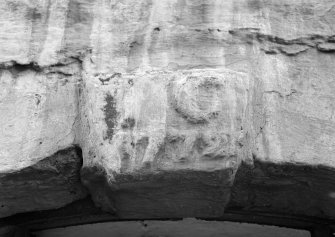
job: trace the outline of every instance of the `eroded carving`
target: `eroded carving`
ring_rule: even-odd
[[[243,139],[246,133],[242,128],[246,117],[247,93],[248,81],[244,74],[231,71],[201,70],[197,71],[186,71],[168,74],[162,76],[154,73],[146,77],[138,76],[124,76],[114,79],[119,81],[112,84],[111,90],[116,92],[113,101],[115,110],[110,113],[105,113],[107,125],[107,135],[113,131],[113,136],[110,136],[110,144],[115,152],[115,157],[120,160],[120,172],[130,172],[134,170],[151,169],[167,169],[177,166],[181,169],[185,168],[207,166],[218,167],[227,166],[226,162],[231,160],[238,161],[239,152],[243,149]],[[133,80],[134,84],[130,87],[128,81]],[[113,129],[111,128],[109,120],[113,122]],[[141,83],[135,82],[141,79]]]

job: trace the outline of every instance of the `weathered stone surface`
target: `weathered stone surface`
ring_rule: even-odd
[[[117,189],[121,188],[127,183],[136,182],[136,186],[149,182],[144,180],[150,179],[154,180],[165,175],[165,183],[173,189],[179,184],[177,180],[169,180],[167,170],[180,176],[180,183],[184,179],[191,179],[195,181],[196,171],[210,184],[225,189],[230,187],[235,172],[241,160],[251,158],[251,153],[248,149],[246,136],[248,115],[247,107],[248,101],[248,78],[246,74],[228,70],[206,70],[202,69],[173,72],[154,71],[144,74],[114,74],[104,78],[101,84],[101,73],[94,77],[85,78],[85,88],[83,94],[86,102],[85,107],[92,111],[84,111],[90,130],[90,139],[84,139],[83,152],[84,157],[93,157],[93,159],[85,159],[84,168],[82,175],[83,180],[90,188],[92,193],[101,188],[95,196],[99,197],[97,203],[101,202],[101,206],[111,210],[110,204],[113,194],[107,194],[105,185],[98,185],[93,177],[101,172],[110,179],[109,184]],[[215,202],[224,204],[230,194],[227,190],[216,196],[222,196]],[[191,191],[185,191],[190,199],[200,199]],[[229,175],[217,176],[215,171],[226,170]],[[199,188],[195,193],[202,192],[207,195],[209,190]],[[192,211],[188,214],[184,213],[180,207],[174,207],[185,215],[194,215]],[[192,182],[187,182],[181,186],[192,186]],[[177,188],[173,193],[180,193],[182,189]],[[213,172],[212,174],[202,176],[204,172]],[[119,177],[125,174],[126,181],[118,181],[125,179]],[[178,174],[178,170],[184,170],[183,175]],[[150,184],[143,184],[146,188],[150,188]],[[181,205],[186,201],[181,198]],[[91,167],[97,166],[100,171]]]
[[[1,70],[0,78],[1,82],[0,95],[0,127],[1,131],[0,142],[0,172],[9,172],[24,168],[41,160],[57,152],[70,146],[74,143],[75,135],[75,126],[78,119],[78,108],[77,87],[79,72],[79,66],[75,63],[65,67],[52,67],[44,69],[31,65],[19,65],[14,63],[13,65],[8,65]]]
[[[101,147],[94,143],[92,149],[100,151],[107,151],[105,156],[106,162],[105,166],[114,165],[116,169],[125,172],[130,172],[157,163],[155,168],[166,169],[180,169],[192,168],[199,169],[206,167],[214,169],[226,167],[229,160],[236,160],[243,144],[246,132],[243,128],[247,116],[246,111],[248,96],[247,92],[248,82],[244,74],[229,71],[201,70],[199,71],[187,71],[176,73],[153,72],[149,74],[139,75],[124,75],[112,78],[105,87],[95,87],[97,80],[93,80],[93,85],[86,84],[88,93],[87,98],[94,100],[87,103],[99,105],[102,100],[102,107],[93,107],[92,117],[89,121],[94,119],[99,122],[90,125],[90,129],[95,131],[97,139],[91,139],[96,142],[102,142]],[[159,162],[159,154],[164,148],[164,156]],[[114,159],[113,163],[107,159]],[[114,158],[108,155],[113,154]]]
[[[0,121],[0,170],[2,174],[25,171],[58,151],[74,145],[80,146],[83,152],[82,182],[87,186],[96,205],[123,218],[178,217],[199,216],[218,217],[228,208],[237,208],[251,211],[334,218],[332,189],[334,180],[333,172],[335,156],[335,94],[334,40],[335,6],[330,0],[280,1],[243,0],[237,1],[161,1],[111,1],[68,0],[64,1],[29,1],[7,0],[0,3],[0,62],[1,66]],[[24,210],[18,209],[11,213],[36,209],[33,205]],[[62,205],[77,198],[70,195]],[[277,194],[275,187],[285,191]],[[45,205],[44,209],[56,207]]]
[[[320,43],[322,44],[318,44],[317,47],[320,51],[325,52],[335,52],[335,44],[333,43]]]
[[[0,216],[5,216],[16,213],[37,210],[41,210],[60,207],[85,196],[86,192],[80,182],[80,170],[82,162],[82,156],[69,148],[75,144],[75,130],[78,119],[78,83],[80,79],[80,64],[75,60],[67,65],[60,65],[44,68],[32,63],[26,65],[10,62],[2,65],[0,76],[1,87],[0,92],[0,185],[1,189],[0,201],[1,205]],[[70,149],[61,153],[65,149]]]
[[[61,207],[76,200],[83,198],[87,195],[87,191],[80,182],[80,176],[79,174],[82,163],[81,157],[78,153],[78,148],[68,148],[68,149],[60,151],[55,154],[40,161],[28,167],[16,170],[12,172],[0,173],[0,217],[11,215],[22,212],[26,212],[34,210],[42,210]]]

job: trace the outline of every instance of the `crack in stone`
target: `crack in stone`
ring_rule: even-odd
[[[287,98],[293,95],[294,94],[298,93],[297,92],[295,89],[291,89],[291,92],[287,94],[284,94],[276,90],[264,91],[264,93],[270,93],[268,94],[274,93],[278,95],[279,97],[283,98]]]
[[[260,48],[268,54],[275,54],[280,53],[284,54],[288,56],[294,56],[306,51],[311,48],[314,48],[321,52],[329,52],[327,53],[335,52],[335,46],[334,41],[335,35],[328,36],[316,34],[306,36],[293,39],[287,39],[272,35],[261,33],[259,28],[239,28],[227,31],[234,37],[236,37],[252,45],[254,42],[258,42],[261,44],[272,44],[268,49],[264,48]],[[296,47],[296,49],[291,50],[290,47]]]

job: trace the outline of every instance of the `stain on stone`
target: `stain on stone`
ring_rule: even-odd
[[[40,103],[41,101],[41,95],[37,94],[35,94],[36,103],[37,107]]]
[[[115,73],[110,76],[107,76],[104,78],[99,77],[100,82],[101,80],[102,85],[106,85],[106,81],[107,82],[116,77],[121,77],[121,73]]]
[[[145,136],[143,137],[141,137],[136,143],[136,147],[140,146],[146,149],[147,145],[148,147],[149,141],[149,137]]]
[[[43,8],[47,10],[42,10],[39,5],[35,5],[34,7],[29,7],[25,16],[28,22],[30,21],[31,23],[31,34],[29,48],[29,55],[31,55],[33,59],[34,58],[38,56],[41,52],[43,49],[44,43],[47,37],[48,33],[48,22],[50,14],[50,4],[51,6],[50,0],[46,0],[45,2],[44,0],[45,8]]]
[[[261,4],[260,0],[250,0],[252,1],[247,1],[247,5],[249,9],[254,11],[258,11],[262,8],[262,4]]]
[[[127,118],[122,122],[121,127],[124,129],[130,129],[134,128],[135,124],[135,119],[133,118]]]
[[[119,115],[119,113],[116,108],[116,103],[115,99],[111,94],[107,94],[105,98],[105,101],[106,103],[103,109],[103,110],[105,114],[105,121],[107,126],[107,130],[105,140],[107,139],[112,140],[114,133],[114,129],[116,128],[117,124],[117,119]]]
[[[201,19],[201,23],[209,23],[210,21],[210,16],[212,12],[213,5],[209,3],[202,3],[198,5],[193,5],[195,6],[190,9],[192,9],[192,13],[199,17]]]
[[[155,31],[160,31],[160,28],[159,27],[155,27],[154,30]]]
[[[219,111],[215,111],[211,113],[210,112],[209,118],[214,119],[212,118],[217,118],[218,117],[220,112]]]
[[[81,50],[87,48],[90,44],[90,38],[85,35],[90,35],[92,27],[93,21],[93,16],[92,11],[94,2],[90,0],[80,0],[82,1],[74,0],[70,0],[68,4],[66,19],[64,36],[62,48],[65,49],[77,50]]]
[[[92,158],[96,158],[96,155],[94,151],[90,150],[88,152],[89,157]]]
[[[142,45],[136,41],[132,41],[134,42],[130,43],[129,48],[133,48],[137,46]]]
[[[36,8],[29,8],[26,15],[26,19],[29,20],[34,20],[32,21],[40,20],[42,18],[42,14],[39,12],[38,11]]]

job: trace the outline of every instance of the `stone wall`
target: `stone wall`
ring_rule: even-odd
[[[0,2],[0,194],[0,216],[5,217],[17,213],[58,208],[90,195],[96,206],[120,218],[218,217],[228,210],[302,216],[332,220],[335,216],[334,206],[335,126],[335,28],[335,4],[330,0],[267,1],[263,0],[214,1],[200,0],[121,0],[62,0],[56,1],[6,0]]]

